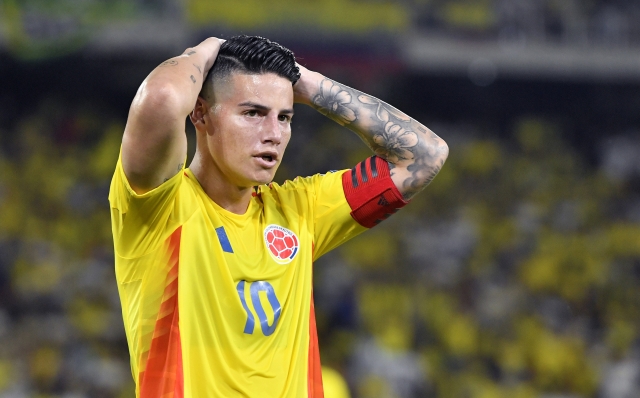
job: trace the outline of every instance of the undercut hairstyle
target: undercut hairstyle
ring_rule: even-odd
[[[289,80],[294,85],[301,76],[293,52],[277,43],[263,37],[255,36],[239,35],[226,40],[221,46],[215,61],[204,82],[200,95],[208,100],[212,99],[213,89],[213,82],[228,77],[231,73],[258,74],[273,73]]]

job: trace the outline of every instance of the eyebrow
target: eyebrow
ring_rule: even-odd
[[[248,107],[258,109],[264,111],[269,111],[270,109],[269,107],[256,103],[249,101],[241,103],[237,106],[246,107]],[[284,114],[288,114],[293,115],[295,110],[291,109],[284,109],[279,113]]]

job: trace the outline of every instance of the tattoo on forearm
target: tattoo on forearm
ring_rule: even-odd
[[[192,51],[186,52],[185,51],[184,55],[190,56],[196,53],[196,51],[194,50],[190,50]]]
[[[192,81],[195,85],[196,81],[196,78],[192,75],[190,75],[191,82]]]
[[[352,95],[344,88],[329,79],[324,79],[320,85],[319,92],[312,100],[312,104],[319,112],[335,121],[341,125],[348,124],[356,120],[357,116],[354,110],[354,106],[351,104],[352,100]]]
[[[178,61],[171,59],[173,60],[168,60],[160,64],[160,66],[173,66],[178,65]]]
[[[318,92],[311,101],[313,107],[321,113],[342,125],[346,125],[361,137],[377,155],[389,162],[392,176],[399,172],[398,168],[403,166],[410,174],[402,183],[402,191],[405,199],[409,199],[431,182],[442,166],[446,157],[441,150],[446,147],[439,137],[419,123],[383,101],[328,79],[324,79],[319,86]]]
[[[200,74],[202,74],[202,70],[201,69],[198,65],[194,64],[192,65],[198,70]]]

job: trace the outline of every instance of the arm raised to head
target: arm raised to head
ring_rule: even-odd
[[[296,102],[305,103],[331,119],[355,132],[377,155],[389,163],[391,178],[405,200],[408,200],[430,183],[441,169],[448,155],[448,146],[442,139],[423,125],[392,106],[374,97],[327,78],[322,75],[300,66],[301,77],[294,87]]]
[[[129,183],[137,193],[144,193],[160,185],[179,171],[182,167],[186,157],[187,143],[185,132],[185,120],[195,105],[206,75],[214,63],[222,41],[216,38],[209,38],[193,48],[189,48],[181,55],[167,60],[154,69],[141,84],[131,105],[122,143],[122,164]]]

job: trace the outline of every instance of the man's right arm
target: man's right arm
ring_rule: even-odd
[[[140,195],[158,186],[182,169],[187,150],[187,142],[185,132],[185,120],[195,105],[208,71],[213,65],[222,41],[216,38],[209,38],[193,48],[189,48],[181,55],[165,61],[152,71],[139,88],[131,105],[122,143],[122,165],[130,185]]]

